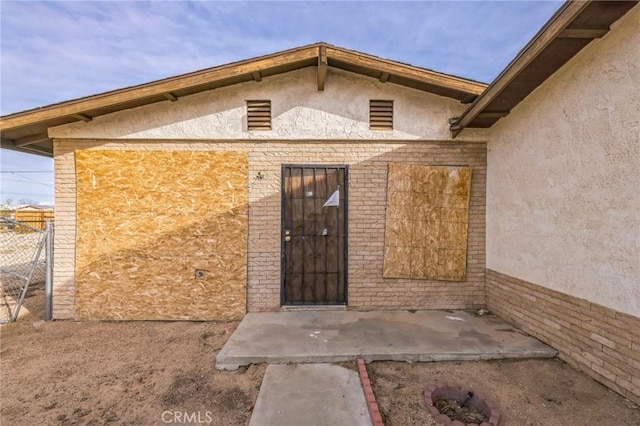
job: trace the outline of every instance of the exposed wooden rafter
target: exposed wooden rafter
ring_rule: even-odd
[[[486,89],[486,85],[468,80],[431,71],[409,65],[383,59],[343,49],[336,48],[332,46],[327,46],[327,56],[333,60],[340,62],[367,69],[375,70],[381,73],[385,73],[421,83],[439,87],[444,87],[464,93],[471,94],[480,94]]]
[[[53,155],[53,150],[51,149],[46,148],[38,146],[27,146],[25,147],[21,147],[20,150],[26,150],[30,153],[48,157],[52,157]]]
[[[477,99],[478,95],[466,95],[460,102],[463,104],[470,104]]]
[[[568,38],[589,39],[602,38],[609,30],[609,28],[572,28],[570,29],[565,29],[559,34],[558,38]]]
[[[390,76],[390,74],[386,72],[382,72],[379,79],[381,81],[379,82],[385,83],[387,82]]]
[[[20,146],[21,147],[16,146],[16,142],[12,140],[5,138],[0,138],[0,146],[4,149],[26,152],[47,157],[52,157],[54,152],[50,149],[44,147],[32,145]]]
[[[72,117],[85,122],[89,122],[92,121],[92,117],[89,116],[89,115],[81,113],[76,113],[78,114],[72,114]]]
[[[38,134],[40,135],[35,135],[18,139],[14,141],[13,141],[15,146],[18,147],[23,147],[29,145],[36,144],[42,142],[47,141],[49,138],[47,134]]]
[[[478,115],[478,118],[482,119],[485,118],[501,118],[507,116],[509,113],[509,111],[500,111],[496,112],[483,112]]]
[[[260,72],[258,71],[254,71],[253,73],[252,71],[252,76],[255,82],[260,82],[262,80],[262,76]]]
[[[591,2],[573,1],[566,2],[527,45],[483,93],[479,96],[450,128],[454,138],[477,117],[527,66],[545,50]]]
[[[178,100],[178,97],[174,94],[170,92],[166,92],[168,93],[164,93],[163,96],[168,100],[172,102],[174,102]]]
[[[317,77],[317,87],[319,91],[324,91],[325,84],[328,68],[328,61],[327,56],[326,47],[321,45],[318,49],[318,54]]]

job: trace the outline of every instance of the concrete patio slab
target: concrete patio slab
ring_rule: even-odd
[[[297,426],[301,425],[318,426],[351,425],[356,426],[368,426],[372,424],[358,374],[356,371],[330,364],[302,364],[300,365],[270,365],[266,370],[249,425],[254,426]]]
[[[282,364],[287,363],[330,363],[350,360],[361,357],[367,362],[379,360],[407,361],[411,362],[424,361],[479,360],[514,358],[543,358],[554,357],[557,353],[554,349],[519,331],[507,323],[491,315],[479,316],[463,311],[383,311],[367,312],[345,311],[310,311],[304,312],[248,313],[216,357],[216,369],[234,370],[244,365],[260,363]]]

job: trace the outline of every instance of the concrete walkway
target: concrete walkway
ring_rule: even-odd
[[[266,370],[249,426],[297,426],[301,425],[316,426],[333,426],[338,425],[371,426],[371,421],[358,373],[340,366],[328,364],[304,364],[300,365],[270,365]]]
[[[378,360],[419,361],[486,360],[490,359],[552,357],[557,354],[554,349],[517,330],[507,323],[492,316],[478,316],[462,311],[386,311],[366,312],[344,311],[304,311],[300,312],[255,313],[247,314],[216,358],[216,369],[234,370],[244,365],[263,363],[281,364],[286,363],[329,363],[351,360],[361,357],[367,362]]]

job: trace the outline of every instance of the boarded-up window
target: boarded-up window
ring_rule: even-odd
[[[271,100],[247,100],[247,127],[249,131],[264,130],[271,130]]]
[[[471,169],[466,167],[450,167],[397,164],[389,164],[383,277],[388,278],[404,278],[460,281],[466,279],[466,263],[468,211],[471,182]]]
[[[369,112],[370,126],[371,130],[393,130],[393,101],[389,100],[370,100],[370,108]]]
[[[75,312],[78,319],[173,320],[227,320],[240,319],[245,315],[248,220],[248,155],[241,152],[192,152],[79,150],[75,154],[76,163],[77,207],[76,272]],[[196,275],[196,269],[205,269],[204,275]]]

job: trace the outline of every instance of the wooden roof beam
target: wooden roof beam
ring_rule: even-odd
[[[168,93],[164,93],[163,96],[168,100],[172,102],[174,102],[178,100],[178,97],[174,94],[170,92],[166,92]]]
[[[48,157],[53,157],[53,150],[38,146],[27,146],[25,147],[21,147],[20,150],[26,150],[30,153]]]
[[[559,35],[558,38],[581,39],[594,39],[603,37],[609,30],[609,28],[572,28],[563,30]]]
[[[502,118],[508,115],[510,111],[500,111],[496,112],[483,112],[479,114],[477,118],[484,119]]]
[[[317,78],[317,87],[319,91],[324,91],[326,78],[328,69],[328,63],[326,47],[322,45],[318,47],[318,55]]]
[[[466,95],[460,102],[463,104],[470,104],[477,99],[478,95]]]
[[[49,138],[47,134],[38,134],[40,135],[35,135],[22,138],[13,141],[15,147],[25,147],[25,146],[47,141]]]
[[[89,115],[81,113],[77,113],[79,114],[72,114],[72,117],[85,122],[89,122],[92,121],[92,117],[89,116]]]
[[[483,93],[487,86],[482,83],[478,83],[460,78],[418,68],[410,65],[402,64],[371,56],[338,48],[331,46],[326,46],[327,56],[333,60],[351,64],[355,66],[377,71],[378,72],[404,78],[431,85],[476,95]]]
[[[29,151],[29,153],[43,156],[48,157],[53,157],[53,151],[43,147],[37,146],[24,146],[20,147],[16,146],[15,141],[5,138],[0,138],[0,146],[5,149],[18,151],[22,152]]]
[[[449,127],[454,138],[476,118],[514,79],[558,37],[591,2],[587,1],[567,1],[562,6],[536,35],[520,52],[502,72],[477,99],[473,102],[456,122]]]
[[[260,71],[254,71],[253,73],[252,71],[252,76],[255,82],[261,82],[262,78]]]
[[[390,74],[386,72],[382,72],[379,79],[380,82],[385,83],[387,82],[390,76]]]

